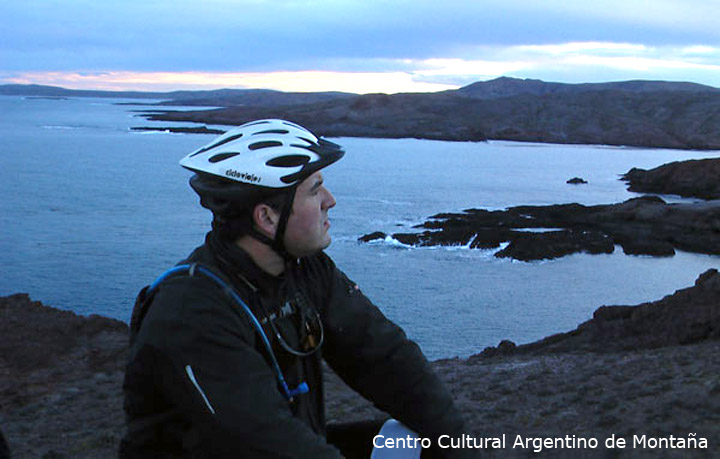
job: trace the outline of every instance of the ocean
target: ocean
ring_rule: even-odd
[[[557,332],[572,330],[601,305],[629,305],[655,300],[691,285],[700,273],[719,265],[720,257],[680,252],[669,258],[624,255],[619,247],[610,255],[578,254],[554,260],[528,263],[493,257],[494,250],[472,250],[466,247],[410,248],[390,240],[363,244],[357,238],[372,231],[401,232],[439,212],[455,212],[470,208],[501,209],[518,205],[541,205],[576,202],[587,205],[616,203],[639,195],[628,191],[619,176],[633,167],[652,168],[671,161],[718,156],[710,152],[598,146],[557,145],[509,142],[451,142],[408,139],[336,138],[348,150],[344,159],[324,172],[326,183],[339,202],[331,212],[333,243],[327,252],[378,306],[420,344],[429,358],[466,357],[506,338],[523,344]],[[186,182],[191,174],[177,164],[184,155],[213,139],[209,135],[130,131],[130,127],[170,125],[139,118],[137,111],[150,107],[117,104],[122,100],[91,98],[48,99],[1,96],[0,101],[0,219],[0,296],[24,291],[45,304],[83,314],[100,314],[128,321],[135,293],[202,242],[211,220]],[[567,185],[566,180],[578,176],[588,181],[587,185]],[[670,202],[688,200],[663,195]]]

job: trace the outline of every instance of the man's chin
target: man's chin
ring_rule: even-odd
[[[321,251],[326,249],[330,246],[332,242],[332,239],[329,234],[327,237],[326,241],[318,251]]]
[[[290,253],[298,258],[309,256],[316,254],[328,248],[331,244],[332,240],[330,236],[328,236],[326,241],[318,245],[313,251],[312,249],[306,250],[301,253],[297,253],[297,250],[289,250]]]

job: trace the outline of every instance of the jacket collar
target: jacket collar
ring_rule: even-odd
[[[258,290],[262,293],[276,293],[284,286],[285,280],[285,275],[274,276],[261,269],[254,261],[248,253],[235,244],[221,239],[212,231],[206,235],[206,245],[210,250],[218,265],[222,272],[234,282],[238,281],[242,284],[248,284],[251,289]]]

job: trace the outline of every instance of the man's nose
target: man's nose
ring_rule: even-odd
[[[328,190],[326,190],[326,194],[327,194],[324,200],[324,207],[325,209],[329,209],[335,206],[336,205],[336,201],[332,193]]]

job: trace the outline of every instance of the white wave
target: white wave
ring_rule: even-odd
[[[537,228],[510,228],[514,231],[519,232],[537,233],[541,233],[558,231],[562,231],[565,229],[563,228],[543,228],[539,227]]]
[[[81,127],[77,126],[59,125],[43,125],[42,127],[43,129],[54,130],[71,130],[78,129]]]
[[[149,135],[184,135],[183,133],[179,133],[173,132],[169,129],[154,130],[156,129],[146,130],[128,128],[127,131],[132,134]]]
[[[465,244],[447,245],[427,245],[429,246],[407,244],[399,241],[390,235],[386,235],[385,239],[377,239],[367,242],[368,244],[381,245],[388,245],[394,247],[418,250],[440,250],[452,252],[455,251],[489,251],[493,253],[507,246],[507,242],[499,249],[476,249],[471,247],[472,242],[475,238],[474,234]]]
[[[411,249],[417,248],[417,247],[409,244],[405,244],[392,237],[391,235],[386,235],[385,239],[377,239],[366,242],[372,245],[385,245],[402,248]]]

